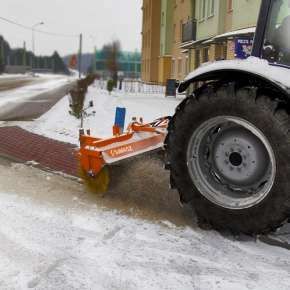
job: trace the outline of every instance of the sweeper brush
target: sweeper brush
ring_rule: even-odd
[[[109,178],[107,166],[115,164],[132,157],[143,154],[147,152],[157,150],[162,148],[167,134],[167,128],[169,121],[169,117],[160,118],[151,123],[144,124],[141,117],[138,121],[134,117],[125,132],[123,132],[124,114],[121,122],[118,122],[118,113],[116,113],[116,119],[115,124],[113,127],[113,136],[106,139],[91,137],[89,129],[85,134],[84,130],[80,130],[80,142],[79,157],[82,176],[85,182],[90,189],[99,193],[103,193],[107,191],[109,183]]]

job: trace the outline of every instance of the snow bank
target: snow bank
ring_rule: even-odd
[[[84,123],[85,129],[91,129],[93,136],[106,137],[111,136],[112,132],[112,127],[115,115],[115,110],[118,105],[127,109],[126,124],[130,122],[133,117],[143,117],[144,122],[149,122],[155,119],[163,116],[172,115],[180,99],[170,98],[166,98],[162,95],[158,94],[145,94],[135,93],[113,92],[111,96],[104,90],[100,90],[92,85],[87,92],[85,107],[91,99],[94,103],[94,107],[88,110],[89,117],[85,118]],[[48,112],[38,119],[31,123],[26,123],[21,125],[23,128],[48,137],[73,144],[78,144],[78,131],[80,127],[80,121],[69,114],[69,97],[67,96],[61,100]],[[96,113],[93,115],[93,110]]]

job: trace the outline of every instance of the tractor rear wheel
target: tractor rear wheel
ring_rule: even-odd
[[[190,202],[193,206],[200,221],[209,224],[214,228],[220,230],[229,230],[235,233],[258,234],[273,231],[283,223],[290,215],[290,146],[289,141],[290,119],[285,110],[279,107],[277,101],[256,88],[250,87],[243,87],[236,90],[235,84],[227,84],[216,88],[209,85],[198,92],[194,97],[190,97],[181,104],[171,122],[167,141],[168,157],[171,173],[171,182],[178,189],[182,202]]]

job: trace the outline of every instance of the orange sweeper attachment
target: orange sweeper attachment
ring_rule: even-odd
[[[79,157],[82,175],[91,189],[98,192],[105,192],[107,189],[109,181],[108,170],[106,169],[106,165],[111,165],[121,161],[144,153],[162,148],[167,134],[167,128],[169,121],[169,117],[162,117],[150,123],[144,124],[141,117],[138,121],[135,117],[124,132],[125,115],[126,111],[125,108],[117,108],[116,111],[115,123],[113,127],[113,137],[105,139],[90,136],[90,129],[85,132],[82,128],[80,131],[80,142]]]

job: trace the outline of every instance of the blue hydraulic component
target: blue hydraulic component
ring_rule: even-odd
[[[126,108],[116,107],[115,120],[115,124],[114,122],[115,127],[118,127],[121,133],[124,131],[125,122],[126,112]]]

